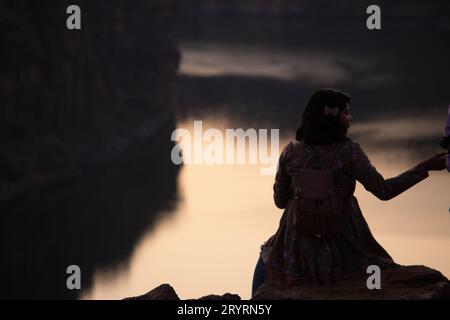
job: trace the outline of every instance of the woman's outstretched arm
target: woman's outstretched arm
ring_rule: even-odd
[[[428,177],[428,165],[425,161],[393,178],[385,179],[371,163],[369,159],[358,143],[353,143],[351,155],[351,168],[352,174],[364,187],[378,198],[382,200],[388,200],[393,198],[405,191],[424,179]]]

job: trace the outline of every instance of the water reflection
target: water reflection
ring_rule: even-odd
[[[128,268],[116,274],[98,273],[91,291],[82,298],[89,299],[119,298],[141,294],[163,283],[171,283],[181,298],[188,299],[212,293],[222,294],[226,292],[238,293],[244,298],[249,298],[252,275],[260,244],[276,231],[282,211],[273,204],[272,188],[274,176],[261,176],[258,165],[185,165],[180,173],[179,186],[181,200],[171,218],[160,222],[154,232],[146,234],[142,239],[131,257]],[[424,264],[435,268],[450,276],[450,256],[446,255],[450,237],[450,219],[448,215],[450,181],[446,172],[432,173],[431,177],[404,194],[388,202],[380,201],[359,186],[356,193],[365,216],[375,236],[399,263]],[[365,143],[364,136],[360,136],[359,140],[367,151],[373,163],[385,177],[396,175],[419,161],[416,155],[407,149],[399,149],[386,152],[379,149],[372,149]],[[205,128],[218,128],[223,131],[233,125],[229,122],[211,118],[203,123]],[[177,125],[182,128],[191,128],[193,119],[187,119]],[[285,137],[280,143],[281,147],[287,144],[289,138]]]
[[[0,273],[1,277],[0,298],[9,299],[75,299],[91,286],[94,272],[99,269],[117,270],[128,269],[128,259],[136,244],[144,233],[150,231],[156,220],[169,211],[163,210],[172,207],[177,197],[177,187],[176,183],[178,168],[171,164],[169,155],[172,144],[166,137],[170,135],[174,122],[165,124],[155,137],[132,146],[121,158],[108,165],[73,180],[32,191],[2,206],[0,218],[0,250],[1,256]],[[73,263],[81,268],[81,292],[68,290],[66,286],[66,268]]]

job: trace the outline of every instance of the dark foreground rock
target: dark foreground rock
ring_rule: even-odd
[[[288,288],[276,287],[264,284],[258,289],[252,299],[255,300],[262,300],[266,299],[275,300],[303,299],[334,300],[342,299],[349,300],[427,300],[450,299],[450,281],[439,272],[424,266],[399,266],[398,268],[381,271],[381,289],[368,290],[366,282],[369,275],[364,275],[358,278],[348,279],[335,283],[331,286],[296,286]]]
[[[173,287],[168,284],[163,284],[159,286],[143,295],[134,297],[126,298],[123,300],[180,300]]]
[[[173,287],[168,284],[163,284],[143,295],[129,298],[125,298],[124,300],[180,300]],[[235,294],[226,293],[223,295],[215,295],[213,294],[201,297],[197,300],[241,300],[240,296]]]
[[[335,283],[331,286],[301,286],[281,287],[264,284],[259,288],[251,300],[442,300],[440,299],[450,300],[450,281],[439,272],[430,268],[423,266],[399,266],[398,268],[382,271],[381,276],[381,290],[369,290],[366,283],[369,275],[365,275],[355,278],[343,280]],[[127,300],[180,300],[174,289],[168,284],[163,284],[147,293],[140,296],[124,299]],[[239,295],[227,293],[221,296],[219,295],[210,295],[199,298],[199,300],[241,300]]]

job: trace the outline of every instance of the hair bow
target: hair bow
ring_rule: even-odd
[[[326,106],[324,108],[324,114],[325,116],[331,114],[335,117],[337,117],[339,113],[339,108],[337,106],[333,108],[328,108],[330,107]]]

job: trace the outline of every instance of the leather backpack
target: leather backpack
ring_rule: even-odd
[[[296,230],[299,234],[309,235],[326,236],[332,235],[341,231],[346,197],[343,192],[336,187],[335,176],[332,167],[339,144],[334,145],[326,152],[322,154],[316,150],[309,153],[307,152],[303,141],[296,144],[298,149],[304,156],[305,161],[297,174],[291,176],[291,181],[294,192],[293,203],[293,219]],[[310,161],[316,159],[315,165],[311,169]]]

